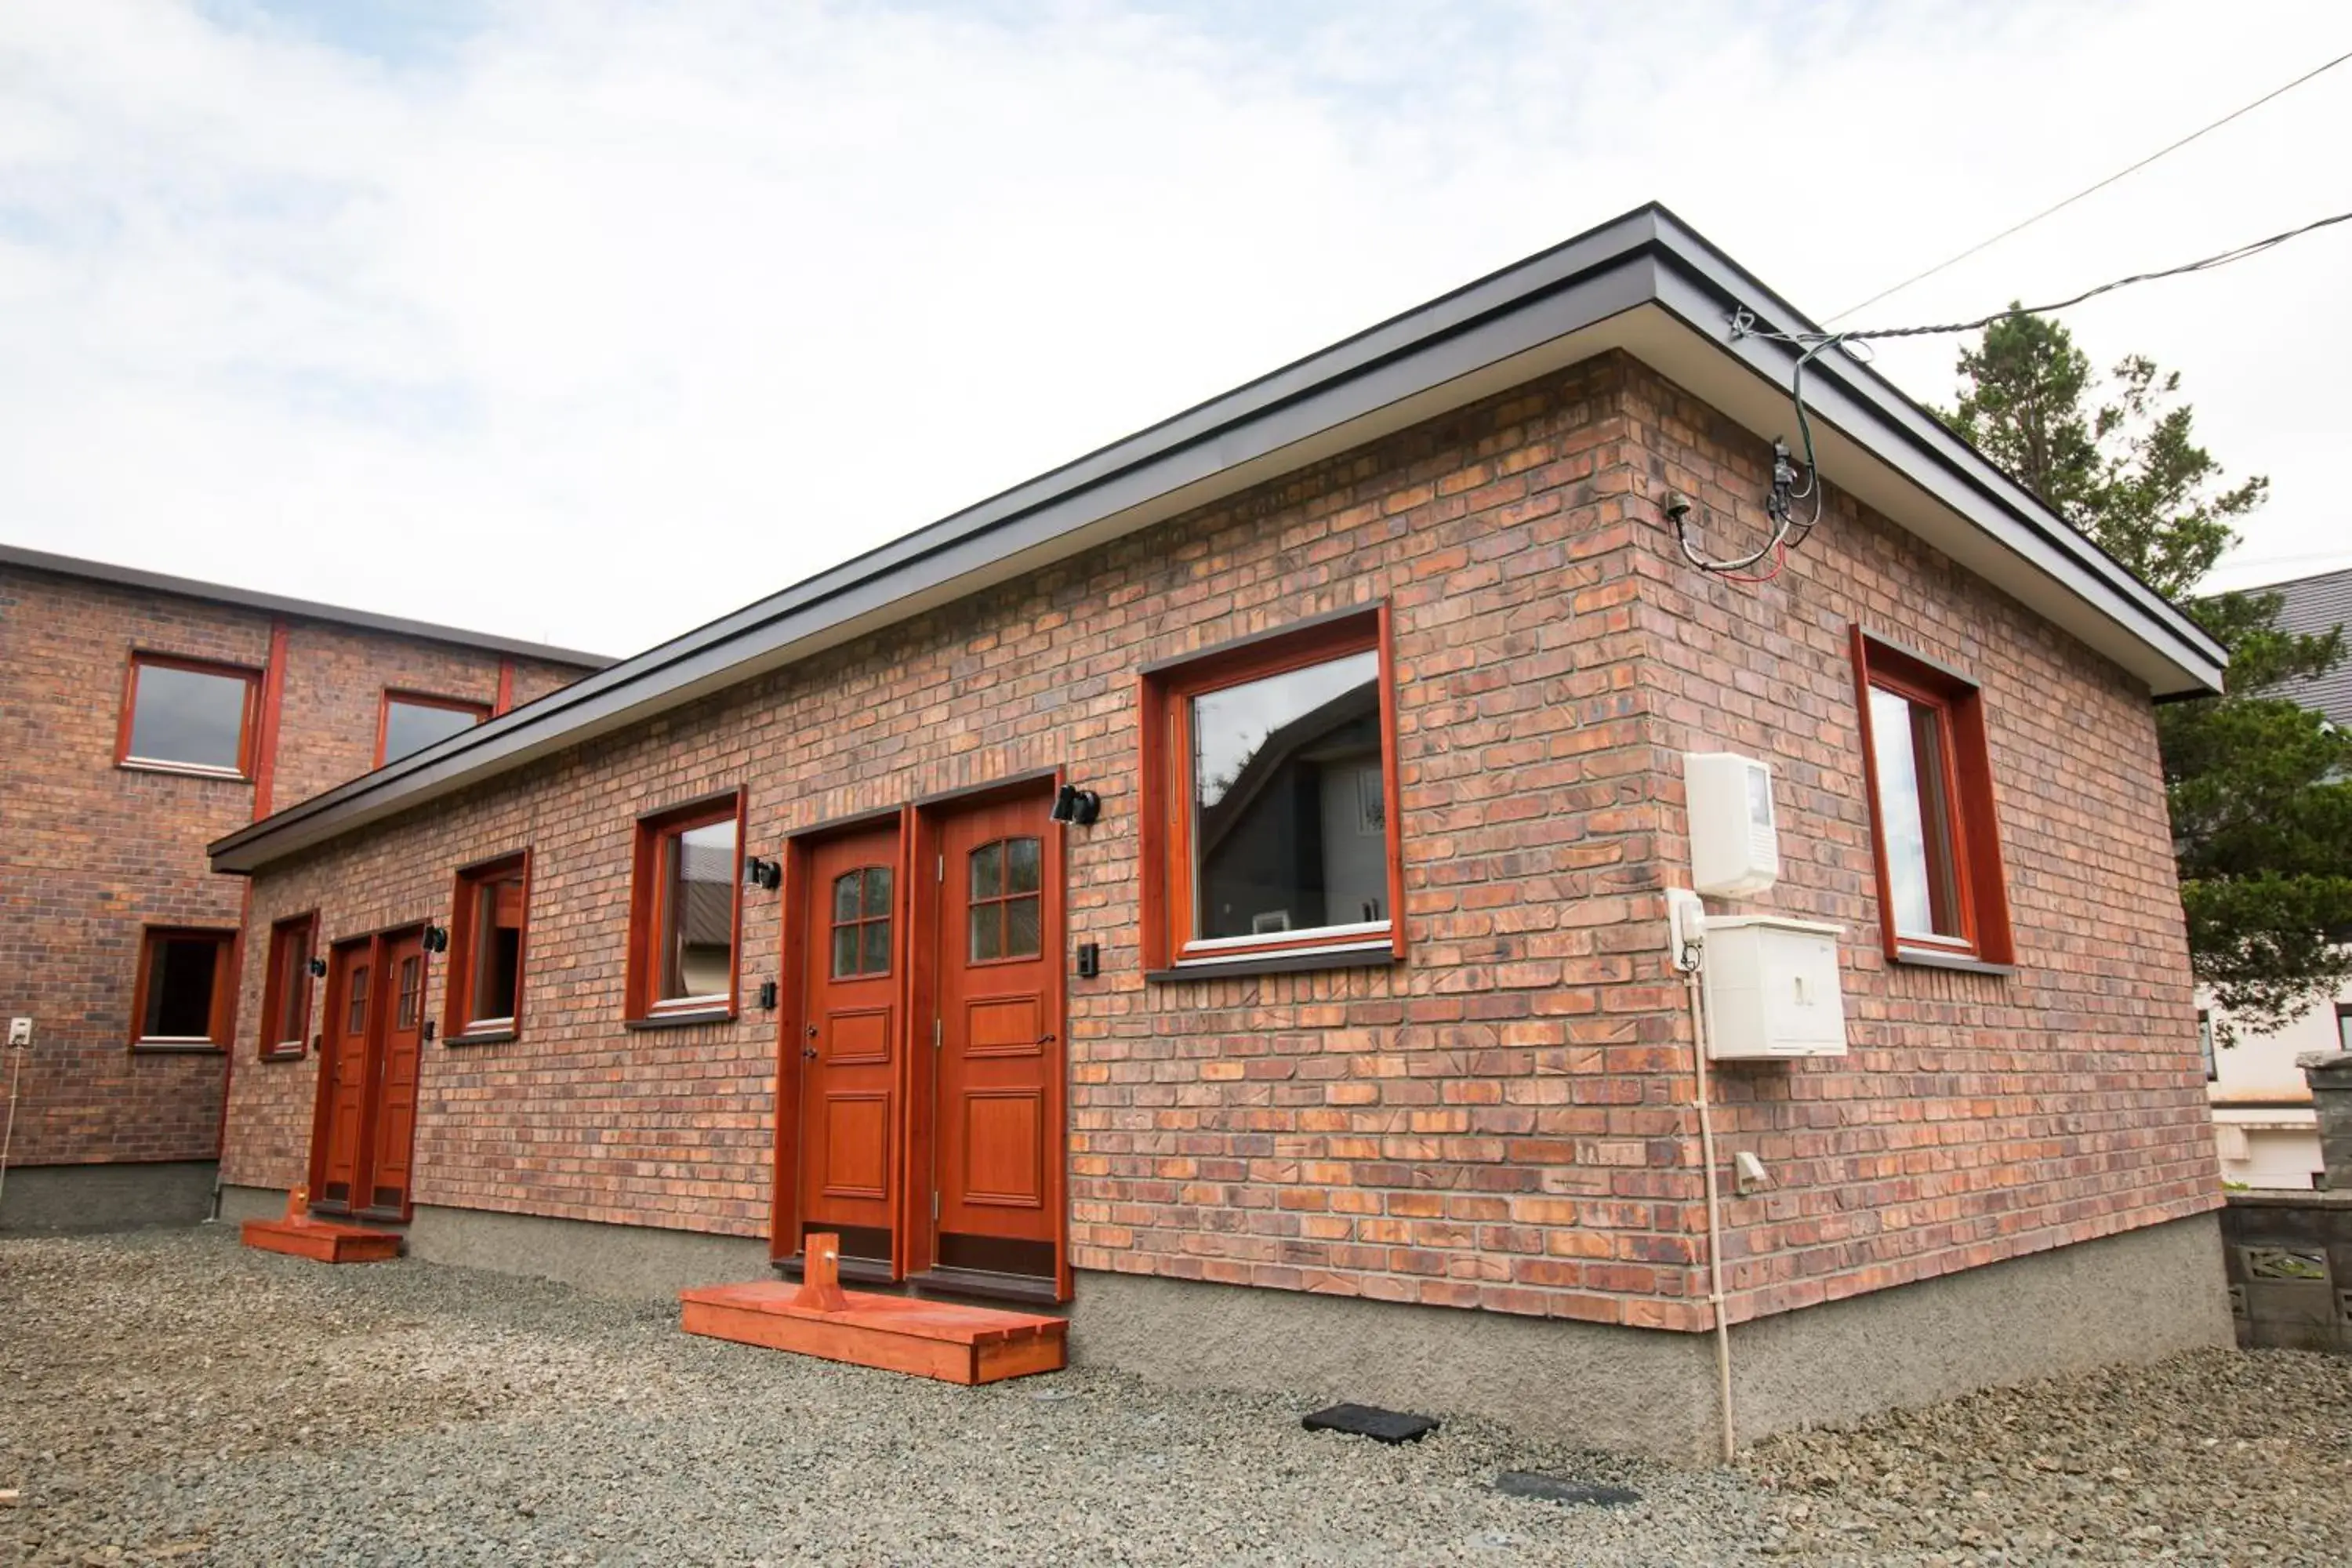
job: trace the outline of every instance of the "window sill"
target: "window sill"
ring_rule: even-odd
[[[242,771],[125,758],[118,761],[116,766],[119,771],[147,773],[251,784],[251,775]]]
[[[257,1058],[263,1062],[286,1062],[302,1060],[306,1055],[305,1049],[299,1047],[285,1049],[268,1049],[257,1052]]]
[[[226,1047],[210,1041],[163,1040],[133,1040],[129,1047],[134,1053],[167,1055],[172,1054],[222,1054]]]
[[[630,1030],[649,1030],[733,1022],[738,1015],[732,1005],[660,1014],[624,1020],[624,1027]]]
[[[1148,971],[1144,978],[1150,983],[1165,984],[1342,969],[1391,967],[1403,962],[1388,943],[1341,948],[1294,950],[1255,956],[1181,963],[1173,967]]]
[[[476,1032],[457,1034],[446,1037],[442,1043],[449,1048],[510,1043],[520,1038],[519,1030],[513,1026]]]
[[[1967,954],[1921,948],[1898,946],[1890,956],[1893,963],[1904,965],[1940,969],[2000,977],[2014,976],[2018,972],[2018,965],[1992,963]]]

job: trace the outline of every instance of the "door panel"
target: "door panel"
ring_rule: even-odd
[[[800,1232],[821,1228],[840,1233],[845,1255],[887,1261],[890,1253],[899,1131],[898,1073],[904,1047],[900,994],[905,977],[899,830],[893,826],[824,841],[812,850],[802,924],[804,934],[800,1062]]]
[[[1048,819],[1050,797],[1038,795],[969,807],[943,817],[936,979],[940,1044],[935,1088],[937,1142],[933,1175],[939,1196],[937,1257],[943,1265],[1034,1274],[1049,1273],[1060,1220],[1049,1203],[1063,1069],[1059,933],[1061,926],[1060,844]]]
[[[412,931],[382,941],[378,965],[387,994],[381,1004],[382,1040],[377,1051],[369,1116],[371,1155],[363,1207],[396,1217],[405,1210],[411,1172],[422,1047],[426,960],[420,932]]]
[[[320,1147],[312,1206],[338,1213],[360,1206],[352,1200],[359,1175],[362,1134],[370,1070],[368,1042],[375,967],[370,941],[339,944],[332,951],[328,991],[329,1002],[322,1033]]]

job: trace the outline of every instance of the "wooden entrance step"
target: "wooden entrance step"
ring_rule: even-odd
[[[682,1327],[687,1332],[963,1384],[979,1384],[1065,1367],[1066,1321],[1052,1317],[844,1289],[838,1284],[839,1251],[835,1237],[814,1233],[805,1238],[808,1279],[798,1287],[776,1279],[682,1289]]]
[[[298,1187],[289,1194],[287,1212],[281,1218],[246,1220],[241,1228],[241,1240],[246,1247],[334,1264],[385,1260],[400,1257],[404,1238],[397,1233],[315,1219],[308,1214],[308,1189]]]

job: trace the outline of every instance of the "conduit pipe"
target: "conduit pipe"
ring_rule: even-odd
[[[1731,1359],[1722,1262],[1722,1223],[1717,1153],[1712,1126],[1706,1017],[1700,972],[1702,950],[1686,947],[1676,962],[1685,973],[1693,1026],[1693,1060],[1696,1111],[1702,1148],[1706,1219],[1710,1308],[1715,1339],[1718,1402],[1721,1424],[1721,1459],[1727,1466],[1735,1460],[1737,1449],[1731,1373]]]

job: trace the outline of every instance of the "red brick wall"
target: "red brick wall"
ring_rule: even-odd
[[[1821,599],[1737,602],[1666,567],[1650,508],[1628,496],[1665,461],[1753,466],[1753,442],[1715,448],[1655,417],[1664,389],[1613,356],[1097,551],[310,853],[259,879],[256,919],[318,904],[331,935],[446,916],[453,866],[528,845],[533,851],[530,992],[520,1041],[426,1054],[414,1194],[418,1202],[758,1236],[765,1229],[776,1041],[772,1018],[635,1036],[620,1029],[631,819],[714,787],[748,787],[750,851],[817,822],[1052,764],[1104,791],[1103,821],[1069,838],[1071,938],[1103,943],[1104,978],[1070,984],[1072,1238],[1076,1266],[1680,1328],[1698,1327],[1701,1228],[1682,993],[1665,961],[1660,890],[1680,852],[1676,750],[1720,712],[1723,742],[1777,755],[1770,692],[1734,628],[1765,605],[1806,737],[1790,784],[1813,793],[1792,824],[1800,907],[1864,925],[1869,890],[1842,616]],[[2131,1117],[2116,1100],[2194,1071],[2184,992],[2151,973],[2179,956],[2145,702],[2115,670],[1874,521],[1846,513],[1818,535],[1802,576],[1854,572],[1888,632],[1969,659],[2032,660],[2002,681],[2046,729],[2091,716],[2126,776],[2082,781],[2103,803],[2095,848],[2013,846],[2012,865],[2095,868],[2019,903],[2030,961],[2072,976],[1997,984],[1883,973],[1858,941],[1846,945],[1859,1044],[1853,1062],[1736,1079],[1733,1142],[1784,1164],[1781,1194],[1735,1216],[1748,1285],[1798,1278],[1848,1289],[2200,1207],[2177,1191],[2199,1126],[2168,1101]],[[1149,661],[1385,595],[1394,609],[1410,960],[1403,967],[1153,985],[1137,950],[1136,669]],[[279,1186],[302,1179],[316,1075],[306,1060],[239,1073],[228,1179]],[[1927,1104],[1956,1147],[2008,1148],[2022,1184],[1949,1175],[1915,1125]],[[777,972],[779,900],[754,894],[745,903],[745,989]],[[2032,758],[2011,833],[2042,835],[2071,764]],[[2088,1070],[2089,1053],[2128,1037],[2146,1071]],[[1840,1188],[1868,1194],[1869,1214],[1822,1213]],[[1998,1024],[1952,1005],[1981,984]],[[1998,1037],[2001,1066],[1955,1059]]]
[[[270,617],[259,612],[9,567],[0,577],[0,1014],[37,1019],[37,1047],[26,1058],[11,1158],[15,1164],[207,1159],[216,1152],[224,1064],[218,1052],[132,1051],[131,1004],[144,924],[237,927],[246,882],[208,873],[205,844],[252,819],[253,784],[116,767],[114,761],[127,662],[133,647],[262,668],[269,656]],[[373,764],[379,693],[387,684],[488,699],[496,688],[497,655],[304,620],[291,623],[274,800],[282,807]],[[557,668],[524,664],[516,687],[544,690]],[[253,1030],[258,1005],[240,1013],[240,1039]]]

